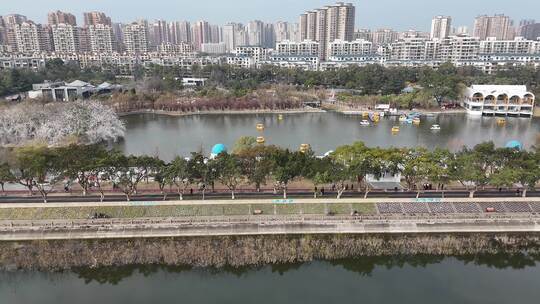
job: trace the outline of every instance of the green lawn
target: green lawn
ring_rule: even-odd
[[[351,213],[351,210],[355,210],[362,214],[372,214],[376,213],[374,204],[316,203],[312,204],[237,204],[215,205],[192,205],[170,206],[115,206],[93,207],[60,207],[10,208],[0,208],[0,220],[41,220],[64,219],[84,219],[88,218],[95,213],[102,213],[114,218],[168,217],[207,216],[216,216],[229,215],[229,216],[253,214],[254,210],[261,210],[263,215],[274,215],[274,209],[277,215],[312,214],[324,214],[328,211],[338,215],[347,215]]]

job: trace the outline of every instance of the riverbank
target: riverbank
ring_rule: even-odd
[[[403,114],[407,115],[411,113],[420,113],[424,115],[454,114],[462,114],[467,113],[465,108],[446,109],[437,108],[423,109],[422,108],[416,109],[416,108],[412,110],[398,110],[399,115]],[[370,113],[375,112],[372,108],[366,107],[354,107],[342,106],[331,104],[324,104],[323,109],[330,110],[339,113],[349,115],[360,115],[364,113]]]
[[[152,114],[174,116],[182,117],[182,116],[205,115],[219,115],[242,114],[292,114],[315,113],[323,113],[327,111],[315,108],[304,108],[302,109],[278,110],[223,110],[225,111],[217,110],[208,111],[186,112],[175,111],[155,110],[139,110],[121,113],[117,113],[118,117],[123,117],[133,115],[148,114]]]
[[[337,260],[341,259],[379,256],[444,255],[511,254],[525,253],[533,255],[540,254],[540,234],[493,233],[473,234],[355,235],[240,236],[119,240],[120,239],[107,240],[7,242],[0,243],[0,269],[9,270],[19,269],[24,270],[58,271],[82,267],[96,268],[100,267],[134,265],[151,265],[158,264],[174,266],[184,265],[197,267],[254,266],[268,264],[299,263],[317,260]]]

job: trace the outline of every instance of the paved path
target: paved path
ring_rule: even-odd
[[[507,233],[511,232],[532,233],[540,233],[540,217],[515,217],[452,219],[447,218],[405,219],[304,219],[300,218],[285,220],[254,219],[243,221],[213,221],[177,222],[173,219],[153,220],[149,222],[118,223],[112,224],[97,221],[92,224],[60,222],[30,226],[24,225],[9,226],[8,222],[0,226],[0,241],[57,240],[80,239],[154,238],[169,237],[233,236],[252,235],[283,235],[306,234],[396,234],[409,233],[413,234],[422,233]]]
[[[422,198],[468,198],[470,193],[463,190],[441,191],[421,191],[420,193],[411,191],[398,192],[390,191],[369,191],[367,198],[416,198],[418,194]],[[94,192],[87,196],[80,196],[79,194],[59,193],[54,193],[49,195],[48,202],[92,202],[99,201],[99,196]],[[38,203],[42,202],[42,198],[38,195],[29,197],[26,192],[8,192],[5,196],[0,196],[0,204],[11,203],[29,203],[34,202]],[[239,191],[236,195],[237,199],[277,199],[282,197],[281,193],[275,194],[272,192],[253,192]],[[516,191],[505,191],[488,190],[475,192],[475,197],[487,198],[500,197],[514,197],[518,196]],[[132,200],[143,201],[148,201],[163,200],[163,196],[157,191],[149,193],[149,192],[142,190],[139,195],[132,197]],[[219,191],[214,193],[210,192],[206,194],[206,200],[231,200],[231,194],[227,191]],[[289,192],[289,197],[293,199],[306,199],[313,198],[313,192],[306,190],[294,190]],[[117,192],[113,193],[107,193],[104,199],[109,202],[120,201],[125,201],[125,196]],[[354,198],[361,199],[365,197],[365,192],[349,191],[343,194],[342,198]],[[185,195],[184,198],[191,200],[202,200],[202,195],[199,193]],[[540,197],[540,191],[527,191],[527,197]],[[324,197],[328,199],[335,198],[338,194],[326,191]],[[179,195],[175,193],[169,193],[166,200],[177,200]]]

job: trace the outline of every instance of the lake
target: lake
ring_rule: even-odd
[[[123,118],[127,128],[125,138],[115,145],[127,154],[139,154],[158,155],[163,159],[170,160],[176,155],[189,156],[191,152],[200,151],[208,153],[214,144],[222,143],[231,148],[240,136],[264,136],[267,144],[273,144],[297,150],[302,143],[310,144],[316,154],[321,155],[339,146],[362,140],[369,146],[392,147],[412,147],[421,146],[429,148],[442,147],[457,150],[464,146],[471,146],[486,141],[494,141],[497,146],[504,146],[509,140],[520,140],[526,148],[539,143],[537,137],[540,132],[540,119],[508,118],[505,126],[498,125],[496,117],[472,117],[465,114],[442,114],[437,116],[424,118],[419,126],[399,122],[397,117],[384,118],[376,125],[364,127],[359,124],[362,119],[359,115],[348,115],[333,112],[319,113],[284,114],[284,120],[279,120],[277,114],[217,114],[182,116],[173,116],[150,114],[139,114],[127,116]],[[396,125],[400,125],[400,132],[393,136],[390,129]],[[258,123],[264,124],[265,128],[262,132],[255,129]],[[441,131],[431,131],[432,124],[440,125]]]

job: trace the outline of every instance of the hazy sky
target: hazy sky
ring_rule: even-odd
[[[47,12],[58,9],[75,13],[79,24],[83,23],[81,13],[85,11],[97,10],[106,12],[116,22],[125,22],[141,18],[151,19],[180,20],[196,21],[204,18],[212,23],[221,24],[231,21],[244,22],[256,19],[271,22],[280,20],[287,21],[297,21],[298,15],[304,11],[336,2],[328,0],[130,0],[0,0],[0,15],[15,13],[26,15],[36,22],[45,22]],[[522,19],[540,19],[540,1],[536,0],[379,0],[363,0],[361,1],[347,1],[354,3],[357,9],[356,26],[362,28],[392,27],[399,30],[404,30],[414,28],[422,30],[429,30],[431,17],[441,14],[454,16],[454,26],[465,25],[470,26],[474,17],[480,14],[506,13],[518,22]]]

